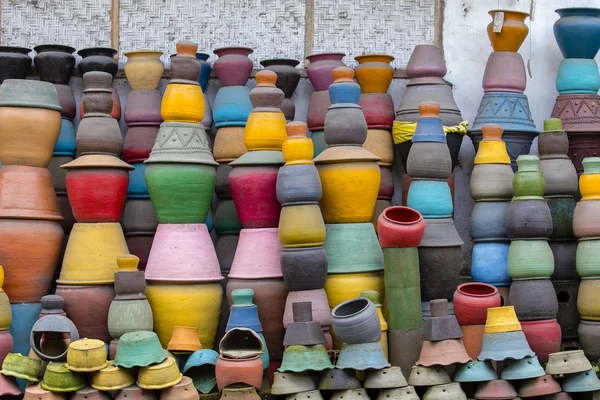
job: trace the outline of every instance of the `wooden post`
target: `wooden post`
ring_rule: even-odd
[[[315,0],[306,0],[305,5],[305,25],[304,48],[304,57],[308,56],[312,54],[314,49],[314,10]]]
[[[119,51],[119,26],[120,4],[120,0],[111,0],[111,47]]]

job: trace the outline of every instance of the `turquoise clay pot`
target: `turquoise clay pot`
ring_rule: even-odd
[[[415,209],[421,213],[424,218],[436,219],[445,218],[451,218],[453,211],[453,204],[450,189],[446,181],[424,180],[413,180],[408,190],[407,206]]]
[[[127,193],[127,198],[143,198],[147,199],[150,198],[146,184],[145,177],[145,173],[147,165],[143,163],[132,163],[134,170],[129,171],[129,183]]]
[[[280,372],[294,372],[317,371],[321,371],[331,369],[333,368],[326,349],[323,345],[302,346],[298,345],[291,345],[285,349],[281,366],[278,370]]]
[[[592,59],[575,59],[570,58],[562,60],[558,72],[556,82],[556,87],[560,95],[571,94],[596,94],[600,88],[600,75],[596,61]]]
[[[368,342],[370,343],[352,344],[344,343],[341,348],[336,366],[339,369],[351,369],[359,371],[363,371],[369,369],[382,369],[391,366],[385,357],[385,356],[380,342]]]
[[[205,223],[212,198],[216,180],[216,170],[214,166],[200,164],[174,163],[152,163],[147,166],[145,176],[146,182],[155,211],[158,222],[162,224],[170,223],[176,224]]]
[[[73,122],[67,119],[63,118],[62,120],[60,133],[53,152],[53,156],[58,156],[62,155],[67,156],[72,156],[75,154],[76,146],[76,135],[74,127]]]
[[[501,373],[501,379],[506,380],[520,380],[540,377],[546,374],[539,361],[536,355],[533,357],[526,357],[520,360],[506,360],[504,368]]]
[[[576,270],[580,278],[585,279],[600,279],[600,239],[595,239],[593,240],[587,240],[579,241],[576,254]]]
[[[213,121],[216,128],[231,126],[245,126],[249,115],[252,110],[252,106],[249,95],[250,89],[244,86],[229,86],[220,88],[215,99],[213,109]]]
[[[554,256],[547,241],[543,240],[516,240],[511,242],[508,254],[508,272],[513,280],[544,279],[549,279],[554,271]]]
[[[600,381],[597,376],[594,369],[584,372],[573,374],[565,374],[565,377],[561,383],[563,391],[570,393],[589,392],[594,392],[600,390]]]
[[[114,360],[114,365],[124,368],[143,367],[160,363],[167,359],[168,353],[162,347],[158,337],[154,332],[148,331],[134,331],[136,332],[125,333],[119,340],[116,354]]]
[[[326,224],[326,239],[324,245],[327,254],[328,264],[328,273],[333,274],[343,274],[365,272],[379,271],[384,269],[383,254],[380,246],[372,223],[347,223],[345,224]]]
[[[471,262],[471,274],[473,281],[485,283],[497,286],[509,286],[511,282],[511,278],[508,272],[508,257],[510,245],[509,242],[484,242],[482,243],[474,243]]]
[[[534,155],[522,155],[517,158],[518,171],[514,174],[513,183],[514,200],[543,200],[544,189],[545,183],[543,174],[539,169],[539,158]]]
[[[498,376],[490,361],[476,361],[470,361],[466,364],[458,365],[452,379],[455,382],[484,382],[498,379]]]

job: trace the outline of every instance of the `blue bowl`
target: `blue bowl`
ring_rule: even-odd
[[[509,242],[485,242],[474,244],[472,253],[471,270],[472,281],[485,283],[497,286],[509,286],[512,280],[508,273],[507,263],[510,244]]]
[[[252,110],[252,106],[249,95],[250,89],[244,86],[230,86],[220,88],[217,93],[213,108],[213,123],[216,128],[231,126],[245,126],[249,115]]]
[[[72,121],[63,118],[62,120],[60,133],[53,152],[53,156],[72,156],[75,154],[76,146],[76,136],[74,127]]]
[[[413,180],[410,185],[408,192],[407,202],[407,206],[415,209],[421,213],[423,218],[438,219],[451,217],[453,212],[453,206],[450,188],[446,181],[424,180]]]
[[[147,165],[142,162],[138,163],[134,163],[130,164],[135,168],[129,172],[129,184],[127,194],[127,198],[141,198],[148,199],[150,198],[146,184],[145,177],[145,173]]]

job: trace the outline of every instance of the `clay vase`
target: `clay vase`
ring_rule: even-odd
[[[40,78],[40,80],[57,84],[68,85],[71,76],[76,63],[74,55],[75,49],[69,46],[54,44],[47,44],[34,47],[36,54],[34,58],[34,62],[36,70]]]
[[[556,10],[560,17],[555,23],[553,29],[555,38],[562,53],[565,58],[594,59],[600,47],[600,41],[599,37],[600,29],[600,11],[596,8],[573,7],[571,8],[562,8]]]
[[[213,105],[213,119],[215,128],[232,127],[245,127],[248,116],[252,109],[252,105],[249,96],[250,89],[244,86],[227,86],[219,89],[215,98]],[[242,140],[243,143],[243,135]]]
[[[158,87],[164,71],[164,66],[160,58],[164,54],[160,51],[144,50],[124,52],[124,54],[128,59],[124,67],[126,77],[130,85],[133,90],[154,90]]]
[[[0,46],[0,71],[0,84],[6,79],[26,79],[27,76],[31,67],[32,58],[28,55],[32,50],[28,48],[9,46]]]
[[[549,208],[545,200],[532,200],[528,201],[515,201],[511,202],[506,219],[506,232],[508,237],[512,239],[548,239],[552,234],[552,229],[553,225],[552,216]]]
[[[545,196],[553,196],[576,195],[578,190],[577,185],[577,173],[573,164],[568,157],[567,153],[569,149],[569,140],[566,133],[562,129],[562,125],[561,121],[555,118],[551,118],[544,121],[544,131],[538,137],[538,147],[540,155],[540,161],[539,166],[544,175],[545,183]]]
[[[244,86],[249,78],[253,68],[253,62],[247,57],[254,51],[246,47],[222,47],[213,51],[219,58],[214,62],[213,67],[214,71],[222,86]]]
[[[309,63],[306,72],[311,83],[316,91],[323,91],[328,90],[329,86],[333,83],[332,71],[336,68],[344,65],[342,60],[346,55],[343,53],[322,53],[320,54],[314,54],[306,57]]]
[[[78,65],[78,69],[81,76],[90,71],[100,71],[109,73],[114,77],[118,70],[118,63],[115,57],[119,52],[113,48],[95,47],[80,50],[76,53],[83,58]]]
[[[487,318],[487,308],[501,307],[501,299],[497,287],[483,283],[473,282],[459,285],[455,292],[453,297],[454,313],[459,324],[462,325],[484,325]]]
[[[277,76],[276,86],[284,92],[285,98],[291,98],[300,80],[300,72],[295,67],[299,64],[299,60],[287,59],[270,59],[259,62],[266,69],[275,72]]]
[[[529,15],[528,13],[508,10],[492,10],[488,12],[492,19],[496,18],[496,13],[500,12],[504,13],[504,21],[500,32],[494,32],[494,22],[492,21],[487,27],[488,36],[491,42],[494,51],[502,51],[517,52],[524,41],[529,31],[529,29],[524,22]]]
[[[418,211],[407,207],[397,206],[386,208],[379,217],[377,225],[379,241],[382,248],[413,247],[418,247],[423,236],[425,224],[421,215]]]
[[[394,57],[384,54],[366,54],[355,57],[355,60],[360,64],[356,67],[355,72],[356,79],[363,93],[386,93],[393,78],[394,70],[389,64],[394,60]]]
[[[129,163],[142,162],[148,158],[156,139],[159,130],[159,126],[149,125],[143,126],[133,126],[128,128],[123,144],[123,150],[122,155],[124,161]],[[135,93],[133,91],[129,93]]]
[[[388,135],[390,134],[389,130],[391,129],[394,119],[394,109],[393,100],[389,94],[385,93],[361,93],[358,104],[362,107],[366,122],[369,130],[385,130]],[[369,141],[369,132],[367,138],[367,144]]]

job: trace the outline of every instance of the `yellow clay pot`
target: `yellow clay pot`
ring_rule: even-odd
[[[343,274],[328,274],[327,280],[325,285],[325,289],[328,299],[330,308],[332,309],[342,302],[348,300],[359,297],[362,292],[368,290],[374,290],[379,293],[381,303],[384,304],[385,300],[385,292],[383,276],[383,271],[376,272]]]
[[[322,185],[322,197],[320,203],[321,210],[326,223],[357,223],[370,222],[372,217],[379,189],[381,177],[379,167],[376,162],[346,162],[317,165]]]
[[[487,317],[485,327],[485,333],[496,333],[516,331],[521,330],[521,326],[518,320],[513,306],[506,306],[502,307],[487,308]]]
[[[203,348],[213,348],[219,318],[223,289],[221,283],[165,283],[147,282],[146,293],[153,312],[155,330],[164,348],[168,345],[174,326],[180,326],[198,327],[200,342]]]
[[[179,370],[175,359],[169,356],[166,360],[158,364],[140,368],[138,375],[137,385],[143,389],[150,390],[159,390],[174,386],[182,380],[183,376]]]
[[[582,173],[579,179],[579,184],[580,192],[582,197],[581,199],[582,201],[595,200],[600,200],[600,173]]]
[[[91,385],[94,389],[105,391],[116,391],[132,385],[135,383],[134,370],[119,367],[113,365],[112,360],[107,367],[97,372],[92,376]]]
[[[160,59],[162,52],[149,50],[133,51],[123,53],[128,59],[124,66],[124,70],[127,79],[130,85],[133,90],[153,90],[157,89],[164,71],[164,66]]]
[[[306,123],[299,121],[294,121],[287,124],[286,127],[288,138],[284,142],[282,146],[283,157],[285,161],[285,166],[303,164],[313,164],[314,147],[312,139],[308,138],[306,134],[307,127]]]
[[[223,127],[218,129],[215,138],[213,148],[213,153],[216,161],[220,163],[227,163],[235,160],[248,151],[244,142],[244,134],[245,128],[236,126],[234,127]]]
[[[162,117],[165,122],[187,122],[200,124],[204,117],[204,98],[200,86],[192,84],[173,83],[169,83],[166,88],[161,105],[161,113]]]
[[[3,266],[0,265],[0,331],[5,331],[9,329],[12,322],[12,311],[11,311],[9,298],[2,288],[4,284],[4,271]]]
[[[280,217],[278,232],[279,238],[284,248],[311,247],[323,246],[325,240],[326,232],[322,215],[318,204],[307,204],[305,205],[293,205],[282,207]]]
[[[248,150],[281,150],[283,143],[287,138],[286,129],[286,120],[283,112],[250,112],[245,129],[244,142]]]
[[[382,159],[377,163],[381,166],[391,166],[394,158],[394,148],[392,136],[390,130],[380,129],[368,129],[367,133],[367,137],[362,146],[367,149],[377,156]]]
[[[475,165],[482,164],[510,164],[510,158],[507,153],[506,146],[505,142],[501,141],[483,141],[479,143],[479,148],[474,161]]]
[[[358,67],[354,71],[356,79],[360,86],[363,93],[386,93],[393,78],[394,70],[389,64],[394,60],[394,57],[386,54],[365,54],[354,58],[359,63]]]
[[[585,280],[581,280],[579,287],[577,302],[577,308],[581,318],[585,320],[600,321],[600,296],[597,294],[600,293],[600,280],[596,279],[587,279]]]
[[[118,271],[117,257],[129,253],[122,228],[120,223],[76,223],[73,227],[66,247],[60,276],[56,283],[68,285],[86,285],[109,284],[114,282],[114,273]]]
[[[117,258],[118,272],[138,272],[138,265],[140,260],[137,256],[130,254],[123,254]]]
[[[69,370],[77,372],[91,372],[103,369],[108,365],[106,348],[103,341],[96,339],[90,339],[86,338],[69,343],[67,354],[67,361],[66,366]]]

